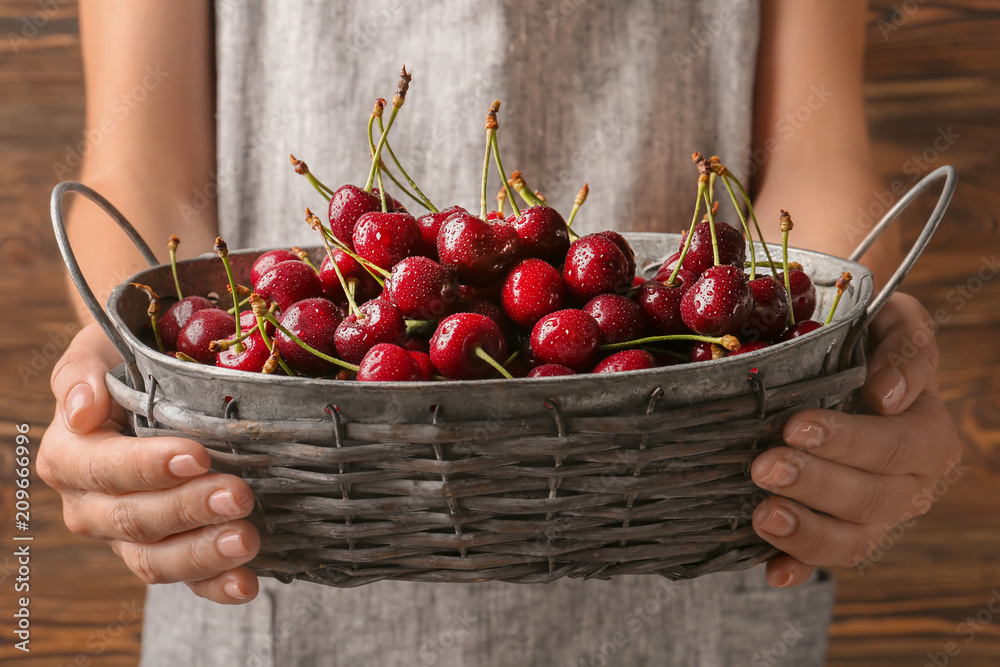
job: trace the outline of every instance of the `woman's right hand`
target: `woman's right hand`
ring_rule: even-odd
[[[258,578],[249,568],[241,566],[255,556],[261,543],[256,527],[244,519],[253,508],[253,492],[241,478],[232,475],[208,472],[211,459],[202,444],[175,437],[139,438],[123,436],[113,418],[123,411],[112,401],[104,382],[105,373],[122,361],[97,324],[91,324],[82,329],[53,369],[51,384],[56,400],[56,413],[41,442],[37,458],[38,476],[62,496],[64,522],[72,533],[106,540],[132,572],[148,584],[184,582],[199,596],[223,604],[241,604],[253,599],[259,591]]]

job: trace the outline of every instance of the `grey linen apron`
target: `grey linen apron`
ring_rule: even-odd
[[[745,177],[750,151],[752,101],[759,23],[759,4],[749,0],[562,0],[426,1],[216,0],[218,89],[218,204],[221,232],[234,248],[316,243],[303,218],[304,206],[323,211],[323,200],[289,167],[287,155],[295,152],[327,185],[364,184],[369,165],[365,126],[375,98],[391,99],[401,64],[413,70],[413,85],[393,129],[392,144],[412,175],[440,208],[457,203],[478,209],[486,109],[495,97],[502,99],[499,138],[507,172],[517,169],[564,214],[585,179],[592,191],[574,226],[582,233],[602,229],[676,231],[690,223],[696,174],[689,157],[692,150],[719,155],[735,173]],[[149,586],[145,611],[142,666],[410,666],[795,665],[822,665],[833,596],[833,581],[825,574],[794,590],[770,590],[761,567],[676,583],[653,576],[628,576],[606,581],[563,580],[547,585],[382,582],[349,590],[262,578],[259,598],[244,606],[221,606],[196,598],[184,584]],[[490,195],[500,186],[494,175]]]

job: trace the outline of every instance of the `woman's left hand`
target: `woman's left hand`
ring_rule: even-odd
[[[936,374],[939,357],[931,316],[915,298],[897,292],[869,326],[874,350],[862,393],[874,415],[853,415],[829,410],[809,409],[792,416],[783,430],[786,447],[772,448],[756,458],[750,470],[755,484],[777,495],[762,500],[753,513],[753,525],[759,536],[785,552],[768,560],[766,577],[772,586],[783,587],[804,584],[817,566],[865,567],[875,561],[876,551],[884,551],[962,475],[965,469],[959,466],[962,451],[955,425],[940,397]]]

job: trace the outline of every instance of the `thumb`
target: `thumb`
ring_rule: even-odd
[[[105,386],[105,374],[122,361],[113,345],[95,322],[83,328],[71,342],[68,348],[55,365],[51,378],[51,388],[56,399],[57,411],[61,414],[67,429],[76,434],[90,433],[110,418],[113,402]]]

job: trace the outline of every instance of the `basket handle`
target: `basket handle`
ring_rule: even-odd
[[[891,223],[922,193],[939,180],[945,178],[945,183],[936,205],[919,236],[885,286],[870,302],[861,318],[857,321],[848,334],[842,349],[841,366],[846,362],[846,358],[855,347],[864,331],[901,284],[925,249],[944,216],[955,190],[957,177],[955,168],[950,165],[944,165],[929,173],[908,191],[878,222],[850,255],[849,260],[858,262]]]
[[[898,288],[925,249],[940,223],[952,198],[956,185],[956,171],[953,166],[945,165],[928,174],[909,190],[878,222],[850,255],[849,260],[858,262],[885,230],[921,193],[939,180],[945,178],[945,184],[932,213],[919,236],[890,279],[879,293],[869,304],[861,321],[861,327],[866,327]]]
[[[97,322],[114,345],[124,361],[132,386],[143,386],[133,352],[122,335],[115,327],[94,294],[81,270],[69,241],[65,225],[62,205],[65,193],[74,192],[81,194],[101,207],[118,225],[127,235],[151,267],[159,264],[157,259],[141,236],[122,214],[104,197],[86,185],[73,181],[65,181],[58,184],[53,190],[50,202],[50,212],[53,228],[60,251],[75,286],[80,295]]]

